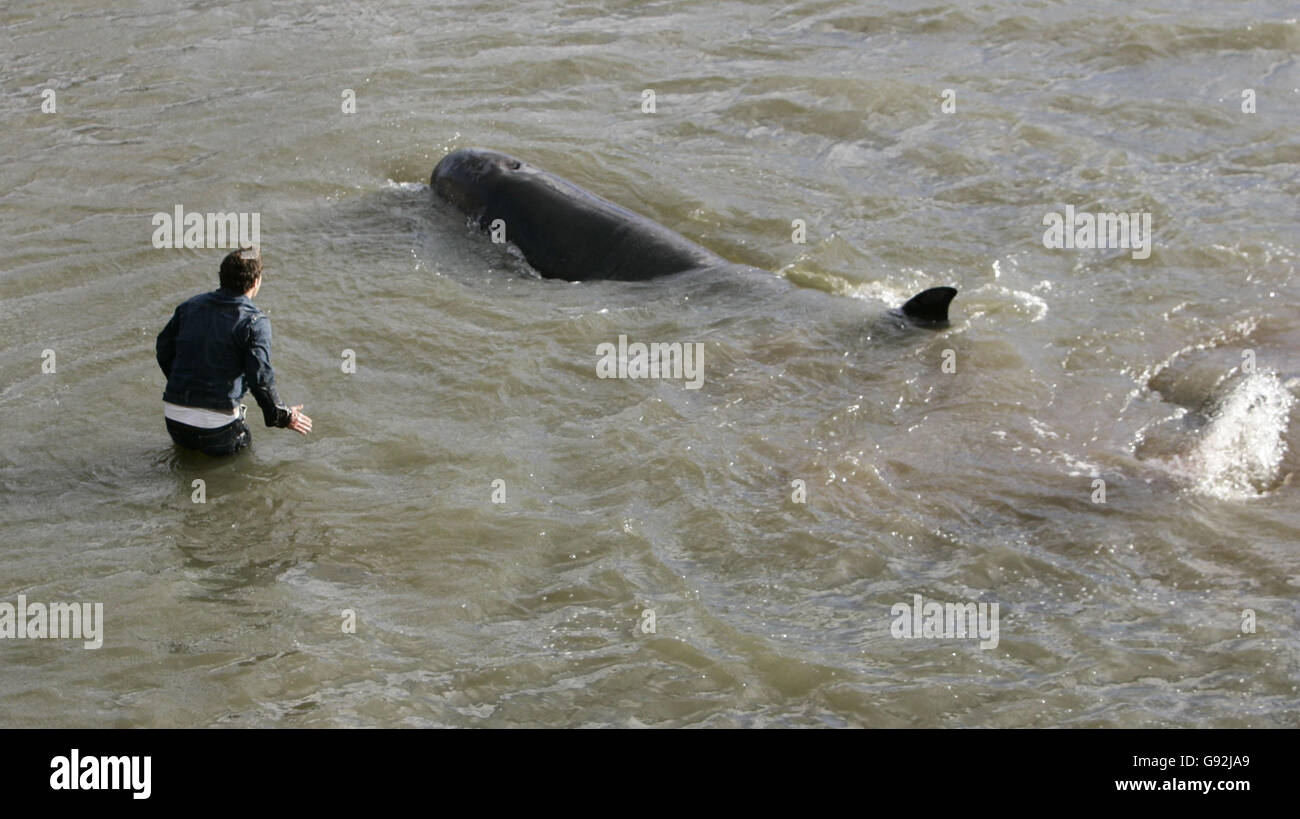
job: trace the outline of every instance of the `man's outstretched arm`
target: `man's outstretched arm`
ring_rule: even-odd
[[[311,420],[299,411],[302,405],[291,407],[285,405],[276,392],[274,374],[270,361],[271,332],[269,320],[260,315],[250,324],[248,345],[245,355],[245,380],[263,413],[265,423],[269,427],[289,428],[306,435],[311,429]]]

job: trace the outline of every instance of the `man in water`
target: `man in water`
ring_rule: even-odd
[[[258,294],[263,279],[260,252],[251,247],[229,253],[220,264],[220,289],[195,296],[179,305],[156,341],[156,358],[168,382],[163,397],[166,427],[176,445],[213,455],[233,454],[251,443],[251,434],[245,420],[246,407],[238,402],[251,389],[269,427],[289,428],[306,436],[313,426],[310,418],[301,412],[302,405],[286,407],[277,394],[270,359],[271,331],[269,320],[250,300]]]

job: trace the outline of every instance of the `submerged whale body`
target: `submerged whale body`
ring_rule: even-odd
[[[605,279],[639,281],[680,273],[713,270],[752,269],[729,261],[659,223],[602,198],[562,178],[503,153],[469,148],[448,153],[434,168],[430,184],[436,194],[476,221],[482,230],[503,229],[507,240],[516,246],[539,275],[573,281]],[[901,313],[918,323],[940,327],[947,322],[949,304],[958,291],[950,287],[935,287],[917,294],[900,308]]]

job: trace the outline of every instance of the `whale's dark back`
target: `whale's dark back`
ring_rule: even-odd
[[[447,154],[434,169],[430,183],[436,194],[479,222],[487,230],[504,229],[506,241],[513,243],[541,276],[574,281],[600,279],[637,281],[690,271],[754,270],[730,262],[664,226],[602,198],[565,180],[500,152],[468,148]],[[957,291],[950,287],[936,287],[916,295],[900,308],[900,314],[917,323],[938,327],[948,324],[948,306]]]
[[[643,280],[675,273],[729,264],[726,260],[664,226],[595,195],[559,177],[497,153],[464,148],[447,156],[435,169],[430,183],[438,194],[477,219],[480,226],[488,230],[498,218],[503,224],[506,239],[520,249],[529,264],[543,276],[576,281],[594,279]]]

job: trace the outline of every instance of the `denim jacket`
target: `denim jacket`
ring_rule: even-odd
[[[270,359],[271,331],[269,319],[246,296],[221,288],[192,298],[179,305],[156,341],[156,358],[168,382],[162,400],[178,405],[223,411],[232,411],[250,388],[262,410],[266,426],[288,427],[290,412],[276,392]]]

